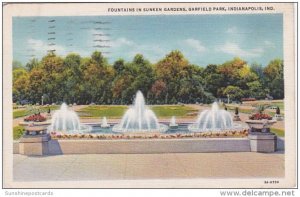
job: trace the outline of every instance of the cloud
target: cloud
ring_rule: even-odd
[[[117,39],[110,42],[110,44],[112,47],[121,48],[119,47],[130,46],[134,46],[135,44],[135,43],[125,38],[121,37],[122,38],[117,38]]]
[[[143,54],[145,58],[151,61],[152,62],[156,61],[162,58],[166,55],[167,52],[163,49],[160,47],[156,45],[148,44],[145,44],[141,45],[133,45],[131,49],[132,50],[127,52],[131,59],[132,58],[137,54]]]
[[[133,42],[123,37],[117,38],[118,39],[113,39],[109,36],[107,32],[99,31],[100,30],[91,29],[89,32],[90,37],[88,39],[88,46],[93,46],[95,44],[94,41],[95,40],[100,39],[104,40],[108,40],[110,41],[109,44],[110,46],[116,48],[120,48],[126,46],[130,46],[134,44]]]
[[[230,42],[226,42],[226,43],[216,50],[227,54],[236,56],[247,57],[259,57],[264,53],[264,49],[262,48],[255,48],[247,50],[241,48],[238,44]]]
[[[192,38],[184,40],[184,44],[185,44],[193,48],[194,49],[199,53],[201,53],[205,51],[206,49],[199,40],[197,40],[195,39]]]
[[[237,27],[233,26],[234,27],[229,27],[226,31],[226,33],[233,34],[233,33],[237,33],[238,31]]]
[[[275,48],[275,44],[273,42],[266,40],[264,42],[265,47],[270,48]]]
[[[66,53],[66,51],[65,47],[61,46],[62,45],[57,45],[49,46],[48,43],[44,42],[45,41],[30,38],[30,39],[27,40],[27,43],[29,47],[33,52],[35,54],[40,56],[48,53],[48,50],[55,50],[56,54],[63,55],[67,54]]]
[[[116,58],[123,58],[129,60],[129,61],[133,59],[136,54],[143,54],[145,58],[151,61],[156,61],[161,58],[165,55],[166,51],[164,50],[158,45],[150,43],[140,44],[142,43],[137,43],[133,41],[123,37],[112,40],[111,41],[110,43],[112,47],[111,48],[112,56]]]

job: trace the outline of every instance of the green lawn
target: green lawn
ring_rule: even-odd
[[[264,105],[277,106],[281,109],[279,110],[284,110],[284,101],[282,100],[266,101],[267,100],[257,100],[259,101],[245,102],[243,102],[248,104],[246,105],[252,105],[250,106],[256,107],[260,105]]]
[[[18,111],[13,111],[13,118],[17,118],[22,117],[27,115],[28,111],[26,110],[16,110]]]
[[[284,137],[285,136],[284,132],[285,133],[283,129],[273,128],[271,128],[271,132],[275,134],[280,137]]]
[[[80,117],[92,118],[97,117],[105,117],[103,116],[110,118],[120,118],[125,112],[127,108],[127,106],[118,106],[112,105],[114,106],[104,105],[100,105],[96,106],[88,106],[81,109],[77,111]]]
[[[272,102],[272,105],[278,106],[280,109],[281,110],[283,111],[284,109],[284,102],[283,101],[281,102]]]
[[[264,104],[272,106],[278,106],[280,108],[281,112],[281,114],[284,114],[284,102],[282,101],[273,101],[275,102],[269,101],[253,101],[251,105],[251,106],[255,108],[256,107],[261,104]],[[242,113],[251,114],[255,111],[254,110],[248,109],[243,108],[243,105],[239,106],[239,112]],[[274,116],[276,110],[274,109],[269,109],[265,110],[265,113],[270,114],[268,115]],[[235,106],[227,105],[227,109],[230,111],[234,111],[235,110]],[[247,102],[248,104],[251,102]]]
[[[198,114],[198,110],[188,106],[180,105],[163,105],[161,106],[152,106],[151,108],[154,112],[159,118],[170,117],[174,116],[179,117],[194,116]],[[188,114],[191,113],[191,115]]]
[[[96,106],[88,106],[77,111],[80,117],[85,118],[94,118],[103,117],[105,116],[109,118],[121,118],[124,114],[128,107],[129,106],[119,106],[111,105],[113,106],[105,105],[98,105]],[[189,116],[189,114],[187,113],[194,112],[198,113],[198,110],[196,110],[191,107],[184,106],[168,105],[163,105],[161,106],[152,106],[150,107],[159,118],[169,117],[173,116],[180,117]]]
[[[238,109],[240,113],[251,114],[253,113],[253,110],[249,109],[245,109],[240,107],[237,107],[240,109]],[[230,111],[235,111],[235,106],[227,106],[227,109]]]
[[[13,113],[13,118],[17,118],[26,116],[31,115],[34,113],[31,109],[30,111],[30,107],[25,108],[27,109],[22,109],[14,110]],[[36,106],[35,109],[40,111],[41,112],[47,112],[48,108],[50,107],[50,111],[51,110],[55,110],[59,108],[59,106],[49,106],[49,107],[45,106]]]
[[[24,127],[22,126],[16,126],[14,127],[13,128],[13,139],[16,140],[17,140],[23,135],[24,131]]]

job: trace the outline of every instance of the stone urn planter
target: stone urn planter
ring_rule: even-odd
[[[24,135],[20,138],[19,145],[19,153],[25,155],[38,156],[43,155],[47,155],[49,151],[48,145],[48,141],[51,140],[51,136],[47,133],[47,126],[29,126],[25,127],[25,135]]]
[[[235,114],[233,118],[233,121],[241,121],[240,117],[239,116],[239,111],[237,106],[235,109]]]
[[[250,132],[264,132],[262,133],[270,132],[270,128],[275,122],[276,124],[276,120],[271,120],[264,119],[260,120],[246,120],[245,122],[247,123],[250,128]]]
[[[278,106],[276,109],[276,113],[274,117],[274,119],[278,121],[282,121],[283,119],[283,117],[280,113],[280,109]]]
[[[274,134],[270,132],[270,126],[277,122],[274,120],[263,119],[261,120],[249,120],[245,121],[249,126],[249,131],[248,138],[250,141],[250,147],[252,152],[258,152],[271,153],[276,151],[277,147],[277,136]]]

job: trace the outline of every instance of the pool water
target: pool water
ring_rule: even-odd
[[[116,132],[112,131],[112,129],[114,125],[109,125],[111,126],[107,128],[103,128],[99,125],[92,125],[92,129],[90,133],[97,134],[118,134],[118,132]],[[177,128],[171,128],[169,127],[167,131],[164,133],[190,133],[190,131],[188,129],[188,124],[179,124]],[[166,124],[165,124],[165,125],[169,126]]]

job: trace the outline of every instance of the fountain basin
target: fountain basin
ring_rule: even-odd
[[[224,131],[226,132],[227,131],[239,131],[244,129],[248,129],[246,127],[241,125],[242,124],[234,123],[230,126],[232,127],[222,128],[200,128],[199,129],[198,124],[192,124],[188,125],[188,130],[192,132],[209,132],[216,133]]]
[[[173,130],[178,128],[178,124],[173,124],[175,125],[169,125],[169,128]]]
[[[164,133],[158,132],[152,131],[154,132],[137,132],[139,131],[131,132],[120,132],[122,133],[107,132],[104,130],[95,132],[78,134],[78,133],[73,134],[67,133],[51,133],[53,139],[71,139],[75,140],[82,139],[87,139],[110,140],[114,140],[121,139],[125,140],[132,139],[174,139],[197,138],[226,138],[230,137],[239,138],[246,137],[248,134],[248,129],[238,131],[234,131],[208,132],[197,132],[193,133],[188,131],[186,132],[178,132],[170,129]]]
[[[168,130],[168,126],[163,124],[158,124],[157,128],[127,128],[125,129],[122,124],[117,124],[113,126],[112,131],[115,132],[129,132],[136,133],[153,132],[160,132],[162,133],[167,131]]]
[[[189,153],[212,152],[250,152],[250,143],[248,138],[213,138],[215,139],[207,138],[188,138],[184,139],[130,139],[124,140],[120,139],[110,140],[98,140],[92,139],[88,140],[84,139],[76,140],[66,140],[62,139],[54,140],[53,139],[46,142],[48,147],[48,152],[43,154],[44,155],[76,154],[132,154],[163,153]],[[31,153],[25,153],[19,150],[20,142],[15,142],[15,147],[14,153],[24,154],[29,155],[34,155]]]

